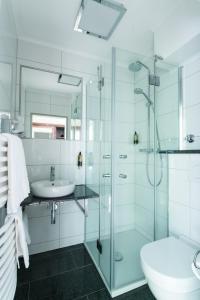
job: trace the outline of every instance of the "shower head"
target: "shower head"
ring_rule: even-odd
[[[134,91],[135,94],[139,95],[143,95],[146,99],[147,100],[149,105],[152,105],[153,104],[151,100],[148,96],[143,90],[144,89],[139,88],[135,88]]]
[[[130,64],[129,66],[129,70],[135,73],[136,72],[140,71],[142,67],[141,63],[138,61],[135,62]]]
[[[150,75],[150,71],[149,67],[148,67],[140,61],[138,59],[138,61],[131,63],[128,68],[129,68],[129,70],[135,73],[136,72],[140,71],[142,67],[143,67],[148,70],[148,71]]]

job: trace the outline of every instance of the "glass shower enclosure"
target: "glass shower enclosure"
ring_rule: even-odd
[[[86,142],[86,185],[97,193],[100,197],[87,201],[87,215],[85,221],[85,245],[91,256],[110,293],[113,297],[144,284],[145,280],[140,263],[140,251],[143,245],[168,235],[168,179],[167,156],[164,150],[178,149],[179,143],[179,89],[180,73],[177,66],[167,64],[158,57],[149,58],[141,55],[114,48],[112,52],[112,63],[106,62],[98,67],[98,76],[87,83]]]

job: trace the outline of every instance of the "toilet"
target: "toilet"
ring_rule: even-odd
[[[169,237],[164,239],[147,244],[142,248],[140,254],[142,267],[148,284],[152,292],[157,300],[200,300],[200,281],[195,276],[192,271],[192,262],[197,248],[190,244],[184,239],[172,237]]]

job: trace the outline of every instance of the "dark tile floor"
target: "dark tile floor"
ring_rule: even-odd
[[[109,300],[111,299],[98,273],[83,244],[69,247],[30,256],[30,267],[28,270],[21,267],[18,273],[18,282],[15,300],[94,300]],[[115,298],[117,300],[155,300],[147,286],[145,286]]]

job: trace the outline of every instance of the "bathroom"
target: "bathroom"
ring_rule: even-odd
[[[199,83],[200,79],[200,1],[196,0],[46,0],[0,0],[0,146],[0,300],[65,300],[104,300],[111,299],[154,300],[200,300],[200,129],[199,123],[200,105]],[[12,197],[13,186],[17,194]],[[28,186],[25,190],[23,182]],[[19,204],[18,210],[13,210]]]

